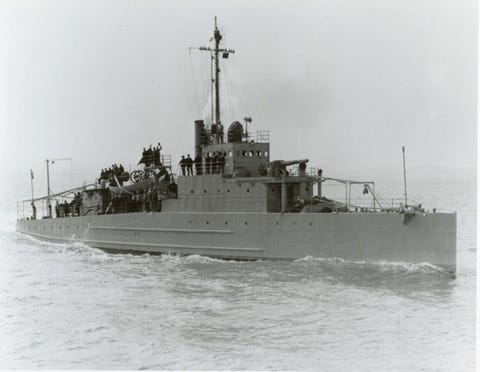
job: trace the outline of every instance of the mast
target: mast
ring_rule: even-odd
[[[33,181],[34,177],[32,169],[30,169],[31,183],[31,188],[32,202],[31,202],[33,206],[34,200],[34,194]]]
[[[408,203],[407,194],[407,190],[406,173],[405,156],[405,147],[403,146],[402,145],[403,163],[404,183],[404,194],[405,202],[405,206],[406,208]]]
[[[221,123],[220,112],[220,96],[219,87],[220,71],[218,54],[219,52],[219,44],[222,38],[220,32],[217,27],[217,19],[215,16],[215,28],[214,32],[215,48],[214,52],[215,68],[215,122],[214,122],[217,127],[217,132]],[[218,131],[217,133],[217,140],[218,138]]]
[[[49,159],[46,159],[47,177],[47,209],[48,217],[50,218],[52,217],[51,212],[51,205],[50,196],[51,192],[50,187],[49,166]]]
[[[212,96],[212,132],[217,143],[221,142],[223,139],[223,134],[221,128],[221,115],[220,92],[220,74],[219,53],[222,53],[222,58],[227,59],[230,53],[235,53],[235,50],[231,49],[220,48],[220,43],[222,39],[222,36],[217,26],[217,18],[215,17],[213,41],[215,41],[215,45],[213,48],[209,47],[200,47],[199,50],[204,51],[209,51],[211,54],[211,61],[212,61],[211,72],[212,88],[215,92],[215,97],[213,97],[213,92],[211,92]],[[215,114],[213,111],[213,100],[215,100]]]

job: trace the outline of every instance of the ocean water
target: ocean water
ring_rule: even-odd
[[[294,261],[262,261],[248,262],[226,261],[197,256],[189,257],[111,254],[79,244],[55,244],[43,242],[15,233],[15,208],[11,186],[1,187],[0,238],[0,367],[30,369],[213,369],[353,371],[470,371],[475,369],[476,201],[475,175],[458,174],[454,180],[450,177],[414,177],[409,184],[413,199],[422,200],[427,208],[444,206],[458,212],[458,259],[457,276],[454,280],[430,263],[415,264],[379,262],[367,263],[328,259],[306,258]],[[383,190],[398,190],[398,180],[385,179]]]

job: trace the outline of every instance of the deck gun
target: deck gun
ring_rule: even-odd
[[[283,175],[287,175],[286,167],[292,165],[299,164],[299,175],[304,177],[306,168],[306,163],[310,160],[306,159],[301,159],[299,160],[291,160],[287,161],[283,160],[275,160],[267,164],[268,168],[268,175],[275,177],[279,177]]]

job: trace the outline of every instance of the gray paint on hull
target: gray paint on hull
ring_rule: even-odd
[[[75,217],[17,222],[17,231],[45,240],[56,242],[78,241],[92,247],[125,251],[180,254],[196,254],[224,258],[251,259],[295,259],[309,256],[329,258],[333,257],[356,261],[385,261],[419,263],[426,262],[456,271],[456,214],[417,214],[405,226],[401,214],[385,213],[311,213],[307,214],[279,213],[240,213],[160,212],[156,213],[136,213]]]

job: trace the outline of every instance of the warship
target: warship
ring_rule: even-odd
[[[309,159],[283,160],[270,160],[269,131],[248,131],[249,117],[231,123],[225,132],[220,115],[220,58],[228,58],[235,50],[223,48],[221,34],[215,21],[212,46],[196,48],[211,55],[211,120],[193,121],[194,145],[194,158],[187,157],[180,160],[180,175],[173,171],[171,156],[162,154],[161,146],[144,148],[138,166],[128,172],[119,164],[103,170],[99,178],[91,183],[57,193],[50,192],[49,165],[53,160],[46,160],[47,176],[47,195],[39,198],[32,198],[18,202],[17,231],[39,239],[54,242],[81,242],[88,246],[116,252],[145,252],[154,254],[201,255],[218,258],[239,260],[321,258],[337,258],[351,261],[372,262],[380,261],[433,264],[453,274],[456,270],[456,213],[440,213],[435,210],[426,210],[419,204],[409,202],[406,190],[400,202],[387,203],[376,193],[374,182],[325,177],[321,169],[307,166]],[[345,187],[344,199],[338,201],[326,194],[324,185],[332,181]],[[351,187],[360,187],[368,198],[367,205],[357,205],[351,201]]]

